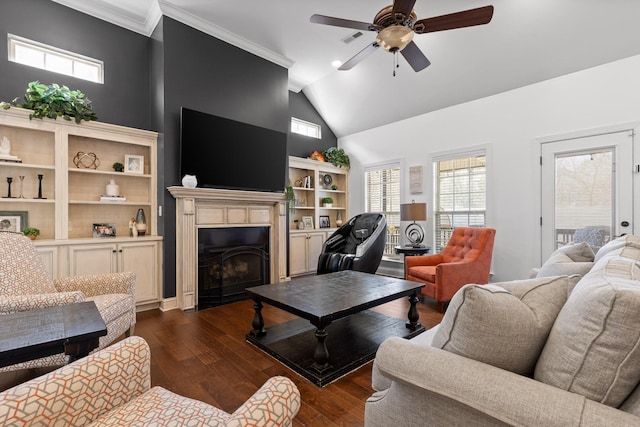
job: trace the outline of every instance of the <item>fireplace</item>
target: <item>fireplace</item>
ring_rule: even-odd
[[[270,283],[269,264],[269,227],[230,227],[228,228],[199,228],[198,233],[198,299],[197,308],[202,309],[217,306],[247,298],[245,288]]]
[[[283,193],[279,193],[172,186],[167,189],[176,199],[176,298],[164,298],[161,308],[165,310],[176,308],[184,310],[195,309],[200,303],[199,293],[204,292],[205,296],[218,304],[233,298],[240,298],[243,292],[238,289],[261,284],[251,276],[242,272],[254,262],[258,267],[253,268],[261,273],[265,283],[277,283],[287,280],[287,270],[286,201]],[[227,287],[231,296],[214,292],[215,270],[224,267],[225,261],[237,256],[236,261],[227,268],[237,270],[237,277],[223,282],[220,287]],[[207,248],[207,263],[217,258],[222,267],[209,266],[208,283],[201,286],[198,282],[202,274],[199,265],[199,253]],[[200,236],[202,230],[227,231],[216,237],[209,238]],[[241,229],[254,236],[261,236],[257,241],[238,239]]]

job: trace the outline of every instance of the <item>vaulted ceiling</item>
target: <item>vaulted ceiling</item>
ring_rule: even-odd
[[[364,31],[361,36],[348,43],[343,42],[357,30],[310,23],[309,18],[315,13],[371,23],[379,10],[389,5],[391,0],[326,0],[320,1],[276,0],[268,2],[261,0],[53,0],[59,3],[148,36],[163,14],[288,68],[290,88],[295,91],[302,90],[335,133],[339,137],[538,82],[631,56],[640,54],[640,0],[417,0],[414,9],[420,19],[492,4],[495,9],[492,21],[488,25],[417,35],[414,41],[432,63],[429,67],[417,73],[398,55],[399,67],[393,77],[393,55],[379,49],[349,71],[337,71],[330,63],[335,60],[346,61],[375,39],[376,33]]]

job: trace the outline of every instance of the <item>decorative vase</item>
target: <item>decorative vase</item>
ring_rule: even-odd
[[[336,219],[336,221],[335,222],[337,227],[338,227],[342,226],[343,222],[342,217],[340,212],[337,212]]]
[[[197,185],[197,180],[195,175],[190,175],[186,174],[182,179],[182,185],[187,188],[195,188]]]
[[[119,185],[115,184],[115,180],[111,179],[109,184],[106,185],[106,195],[109,196],[117,196],[120,194],[119,191]]]
[[[137,232],[139,236],[145,236],[147,227],[146,222],[146,217],[143,209],[138,209],[135,219],[135,225]]]

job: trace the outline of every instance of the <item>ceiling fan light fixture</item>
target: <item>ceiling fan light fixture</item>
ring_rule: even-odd
[[[412,29],[408,27],[400,25],[392,25],[385,28],[379,32],[375,41],[387,51],[400,51],[406,47],[413,39],[414,33]]]

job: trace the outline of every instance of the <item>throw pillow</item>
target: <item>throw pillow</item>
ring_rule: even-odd
[[[576,285],[554,324],[535,369],[535,379],[550,385],[582,395],[592,400],[615,407],[619,406],[640,382],[640,295],[640,264],[634,259],[622,256],[609,256],[604,258]],[[631,248],[633,253],[637,252],[636,248]]]
[[[601,259],[610,254],[613,255],[619,255],[624,247],[640,249],[640,236],[629,235],[625,235],[610,241],[598,250],[596,254],[594,259],[594,263],[598,263]]]
[[[553,323],[577,277],[563,276],[531,279],[486,285],[467,284],[457,292],[452,299],[431,345],[454,353],[523,375],[531,375]]]
[[[545,277],[563,275],[585,275],[593,266],[594,255],[593,251],[587,242],[566,245],[561,247],[552,253],[549,258],[541,267],[537,273],[536,277]]]

